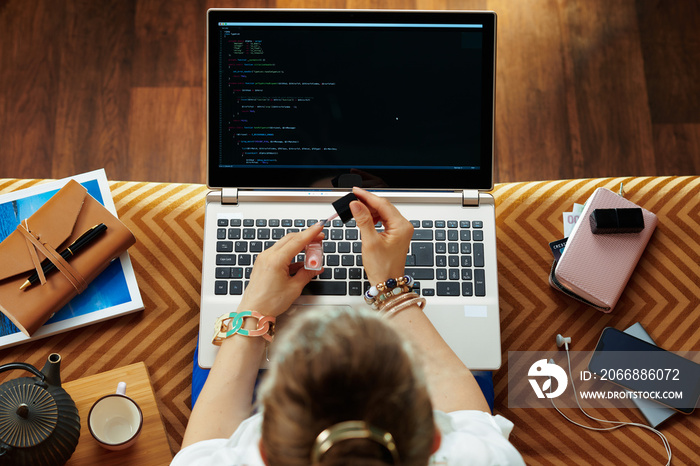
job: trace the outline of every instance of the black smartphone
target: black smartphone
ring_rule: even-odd
[[[596,375],[596,380],[607,380],[637,393],[632,396],[653,400],[685,414],[692,413],[700,398],[700,364],[658,347],[616,329],[609,327],[604,329],[588,364],[588,370]]]

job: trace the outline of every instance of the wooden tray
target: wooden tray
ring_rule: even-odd
[[[68,392],[75,402],[79,412],[81,423],[81,432],[79,442],[75,452],[66,464],[70,466],[87,465],[113,466],[134,465],[144,466],[151,465],[168,465],[173,458],[145,363],[141,362],[127,366],[62,384],[63,388]],[[140,436],[134,445],[122,451],[110,451],[101,447],[90,434],[87,424],[88,413],[93,403],[101,396],[116,392],[117,384],[121,381],[127,382],[126,394],[139,404],[144,416],[144,422]]]

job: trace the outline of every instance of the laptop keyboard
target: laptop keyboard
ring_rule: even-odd
[[[451,296],[455,297],[486,296],[484,264],[483,222],[479,221],[433,220],[410,220],[414,227],[414,232],[406,262],[405,272],[415,278],[414,291],[424,296]],[[217,232],[215,283],[215,295],[241,295],[247,286],[256,256],[288,233],[297,232],[316,223],[316,219],[218,219]],[[359,230],[353,219],[344,225],[340,220],[336,219],[326,223],[324,228],[325,238],[323,242],[324,260],[324,271],[305,287],[303,294],[348,296],[360,296],[370,286],[362,267],[362,247]],[[298,261],[304,261],[304,253],[297,256]],[[381,225],[376,225],[377,229],[381,231]]]

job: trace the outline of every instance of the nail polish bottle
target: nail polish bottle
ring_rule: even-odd
[[[313,242],[306,246],[305,253],[304,268],[308,270],[321,270],[323,267],[323,251],[321,242]]]

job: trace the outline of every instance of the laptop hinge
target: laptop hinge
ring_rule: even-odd
[[[229,204],[238,205],[238,188],[223,188],[221,191],[221,204]]]
[[[462,190],[462,203],[463,207],[470,207],[479,206],[479,190]]]

